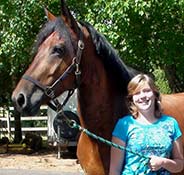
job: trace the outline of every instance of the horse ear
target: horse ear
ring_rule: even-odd
[[[44,7],[45,13],[49,21],[54,21],[56,18],[52,13],[45,8]]]
[[[79,30],[78,25],[76,21],[72,15],[70,11],[66,5],[65,0],[61,0],[61,16],[64,21],[74,30],[74,32],[78,34],[79,32]]]

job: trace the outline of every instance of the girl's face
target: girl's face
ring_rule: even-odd
[[[155,99],[155,95],[154,95],[153,91],[147,83],[139,89],[133,96],[133,102],[136,106],[139,109],[137,110],[143,111],[151,109],[149,108],[154,108]]]

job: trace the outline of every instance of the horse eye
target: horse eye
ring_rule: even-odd
[[[53,47],[52,54],[58,54],[56,55],[60,58],[63,57],[65,51],[64,46],[60,45],[57,45]]]

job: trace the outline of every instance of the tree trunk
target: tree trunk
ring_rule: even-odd
[[[169,83],[169,85],[173,93],[180,92],[182,91],[181,80],[180,82],[179,78],[176,74],[176,68],[173,66],[165,66],[164,68],[167,79]]]

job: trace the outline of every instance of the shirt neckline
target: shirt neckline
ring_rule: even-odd
[[[131,116],[131,118],[133,121],[135,123],[141,126],[146,127],[150,127],[154,126],[161,121],[161,120],[163,116],[162,116],[155,121],[155,122],[148,124],[144,124],[140,122],[133,118],[135,117]]]

